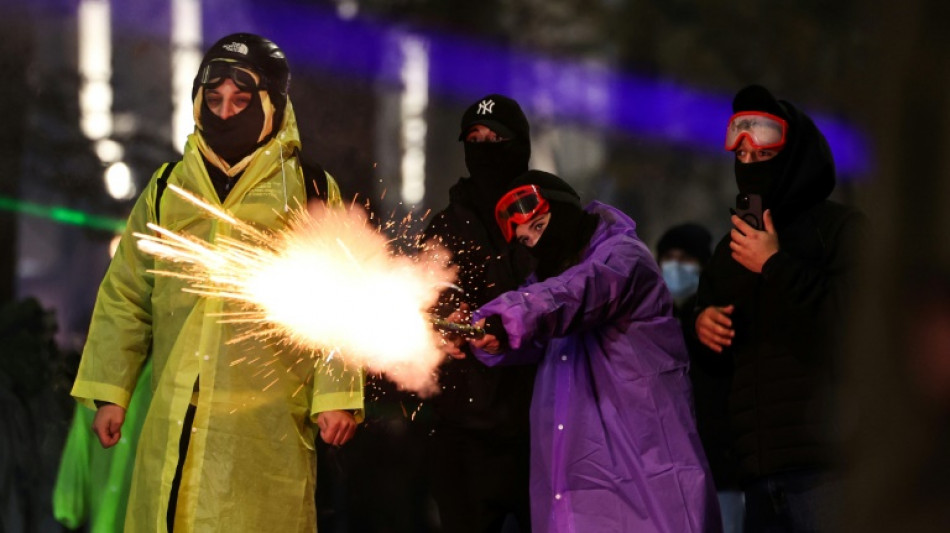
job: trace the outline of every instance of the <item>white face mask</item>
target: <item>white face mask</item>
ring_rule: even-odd
[[[700,273],[700,269],[698,264],[691,262],[682,262],[675,260],[662,261],[661,266],[663,278],[674,299],[680,301],[694,294],[698,288]]]

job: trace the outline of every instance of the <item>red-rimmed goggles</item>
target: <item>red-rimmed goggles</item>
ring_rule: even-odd
[[[730,118],[726,134],[725,147],[726,151],[735,151],[741,143],[743,138],[747,138],[753,147],[760,150],[781,148],[785,144],[788,127],[786,120],[774,115],[759,111],[744,111],[735,114]]]
[[[496,205],[495,212],[496,220],[506,241],[510,242],[514,236],[516,226],[528,222],[536,216],[549,212],[550,205],[541,194],[540,189],[534,185],[524,185],[511,190],[502,197]]]

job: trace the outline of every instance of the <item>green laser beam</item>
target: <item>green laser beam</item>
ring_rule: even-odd
[[[39,204],[8,197],[0,196],[0,210],[10,211],[53,220],[58,223],[85,227],[117,233],[121,233],[125,229],[126,221],[92,214],[78,210],[57,206],[46,206]]]

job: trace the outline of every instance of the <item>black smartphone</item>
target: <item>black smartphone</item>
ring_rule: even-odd
[[[736,208],[732,212],[738,216],[755,229],[760,230],[764,230],[763,215],[763,204],[761,195],[757,194],[753,194],[739,193],[736,198]]]

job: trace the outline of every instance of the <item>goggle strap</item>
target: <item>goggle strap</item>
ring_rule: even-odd
[[[539,192],[541,198],[548,201],[558,201],[572,204],[579,207],[581,206],[579,198],[573,194],[563,191],[544,189],[535,186]],[[511,215],[509,211],[510,207],[521,201],[519,200],[513,200],[502,210],[502,214],[505,214],[506,219],[510,217]]]
[[[546,189],[540,189],[543,198],[547,199],[549,201],[558,201],[572,204],[579,207],[581,206],[580,199],[576,196],[565,191]]]

